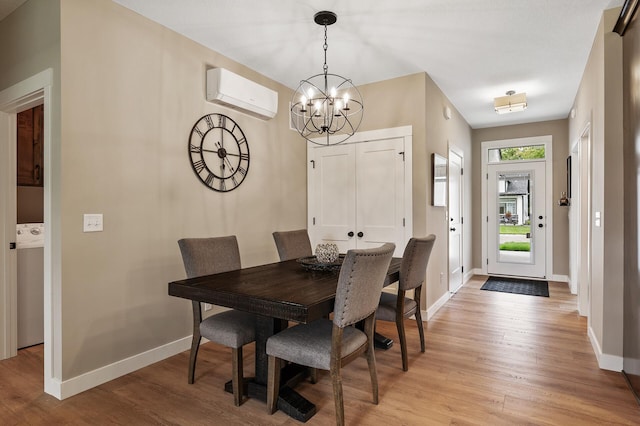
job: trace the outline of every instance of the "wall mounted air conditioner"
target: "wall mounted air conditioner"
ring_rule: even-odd
[[[206,83],[206,97],[207,101],[218,103],[222,104],[231,108],[240,110],[263,119],[271,119],[276,115],[278,104],[278,93],[272,90],[247,79],[223,68],[215,68],[207,70]]]

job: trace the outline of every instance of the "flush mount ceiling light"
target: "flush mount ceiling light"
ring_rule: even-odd
[[[522,111],[527,108],[526,93],[519,93],[517,94],[512,90],[506,92],[506,96],[498,97],[494,98],[494,106],[496,113],[500,114],[504,114],[514,112]]]
[[[324,26],[324,60],[323,73],[315,75],[301,81],[293,96],[291,104],[291,121],[296,130],[308,141],[321,145],[329,145],[341,143],[353,135],[357,130],[362,120],[363,112],[363,104],[361,96],[357,88],[352,84],[351,80],[335,74],[328,73],[327,58],[327,27],[337,22],[337,15],[329,11],[322,11],[314,14],[314,21],[319,25]],[[318,141],[321,136],[322,142]]]

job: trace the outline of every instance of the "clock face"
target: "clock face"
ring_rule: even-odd
[[[249,165],[249,147],[244,133],[235,121],[222,114],[212,113],[204,116],[195,123],[191,131],[189,139],[189,153],[193,170],[203,184],[214,191],[227,192],[237,188],[243,181],[248,173]]]

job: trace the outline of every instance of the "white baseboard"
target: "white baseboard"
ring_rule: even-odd
[[[623,369],[623,357],[619,356],[611,355],[602,353],[601,348],[594,333],[592,328],[590,326],[588,329],[588,335],[598,362],[599,368],[612,371],[621,372]]]
[[[566,275],[552,274],[549,280],[554,281],[561,282],[565,282],[569,283],[570,281],[568,276]]]
[[[486,272],[481,268],[475,268],[470,271],[469,270],[470,276],[477,275],[486,275]]]
[[[464,286],[474,275],[478,274],[478,269],[471,269],[471,270],[464,274],[463,277],[463,282],[462,286]]]
[[[189,336],[178,340],[133,356],[64,381],[53,381],[45,391],[59,399],[64,399],[72,396],[152,364],[182,352],[186,350],[190,349],[192,337]]]
[[[430,320],[441,307],[444,306],[451,296],[450,292],[447,291],[441,298],[429,307],[427,309],[425,313],[423,310],[423,319]]]

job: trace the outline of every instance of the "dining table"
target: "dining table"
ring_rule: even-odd
[[[289,322],[300,323],[308,323],[321,318],[327,318],[333,310],[340,267],[321,270],[310,268],[294,259],[285,261],[244,268],[227,272],[190,278],[168,283],[168,294],[196,302],[208,303],[256,314],[255,369],[254,377],[245,379],[244,390],[250,398],[266,401],[267,365],[266,343],[268,338],[287,327]],[[316,413],[316,406],[294,390],[295,385],[305,378],[309,369],[293,364],[286,364],[282,369],[278,409],[304,423]],[[392,258],[384,283],[387,286],[398,281],[402,258]],[[194,327],[200,325],[195,323],[200,317],[196,311],[198,304],[192,304],[194,308]],[[225,390],[231,393],[231,381],[225,385]]]

